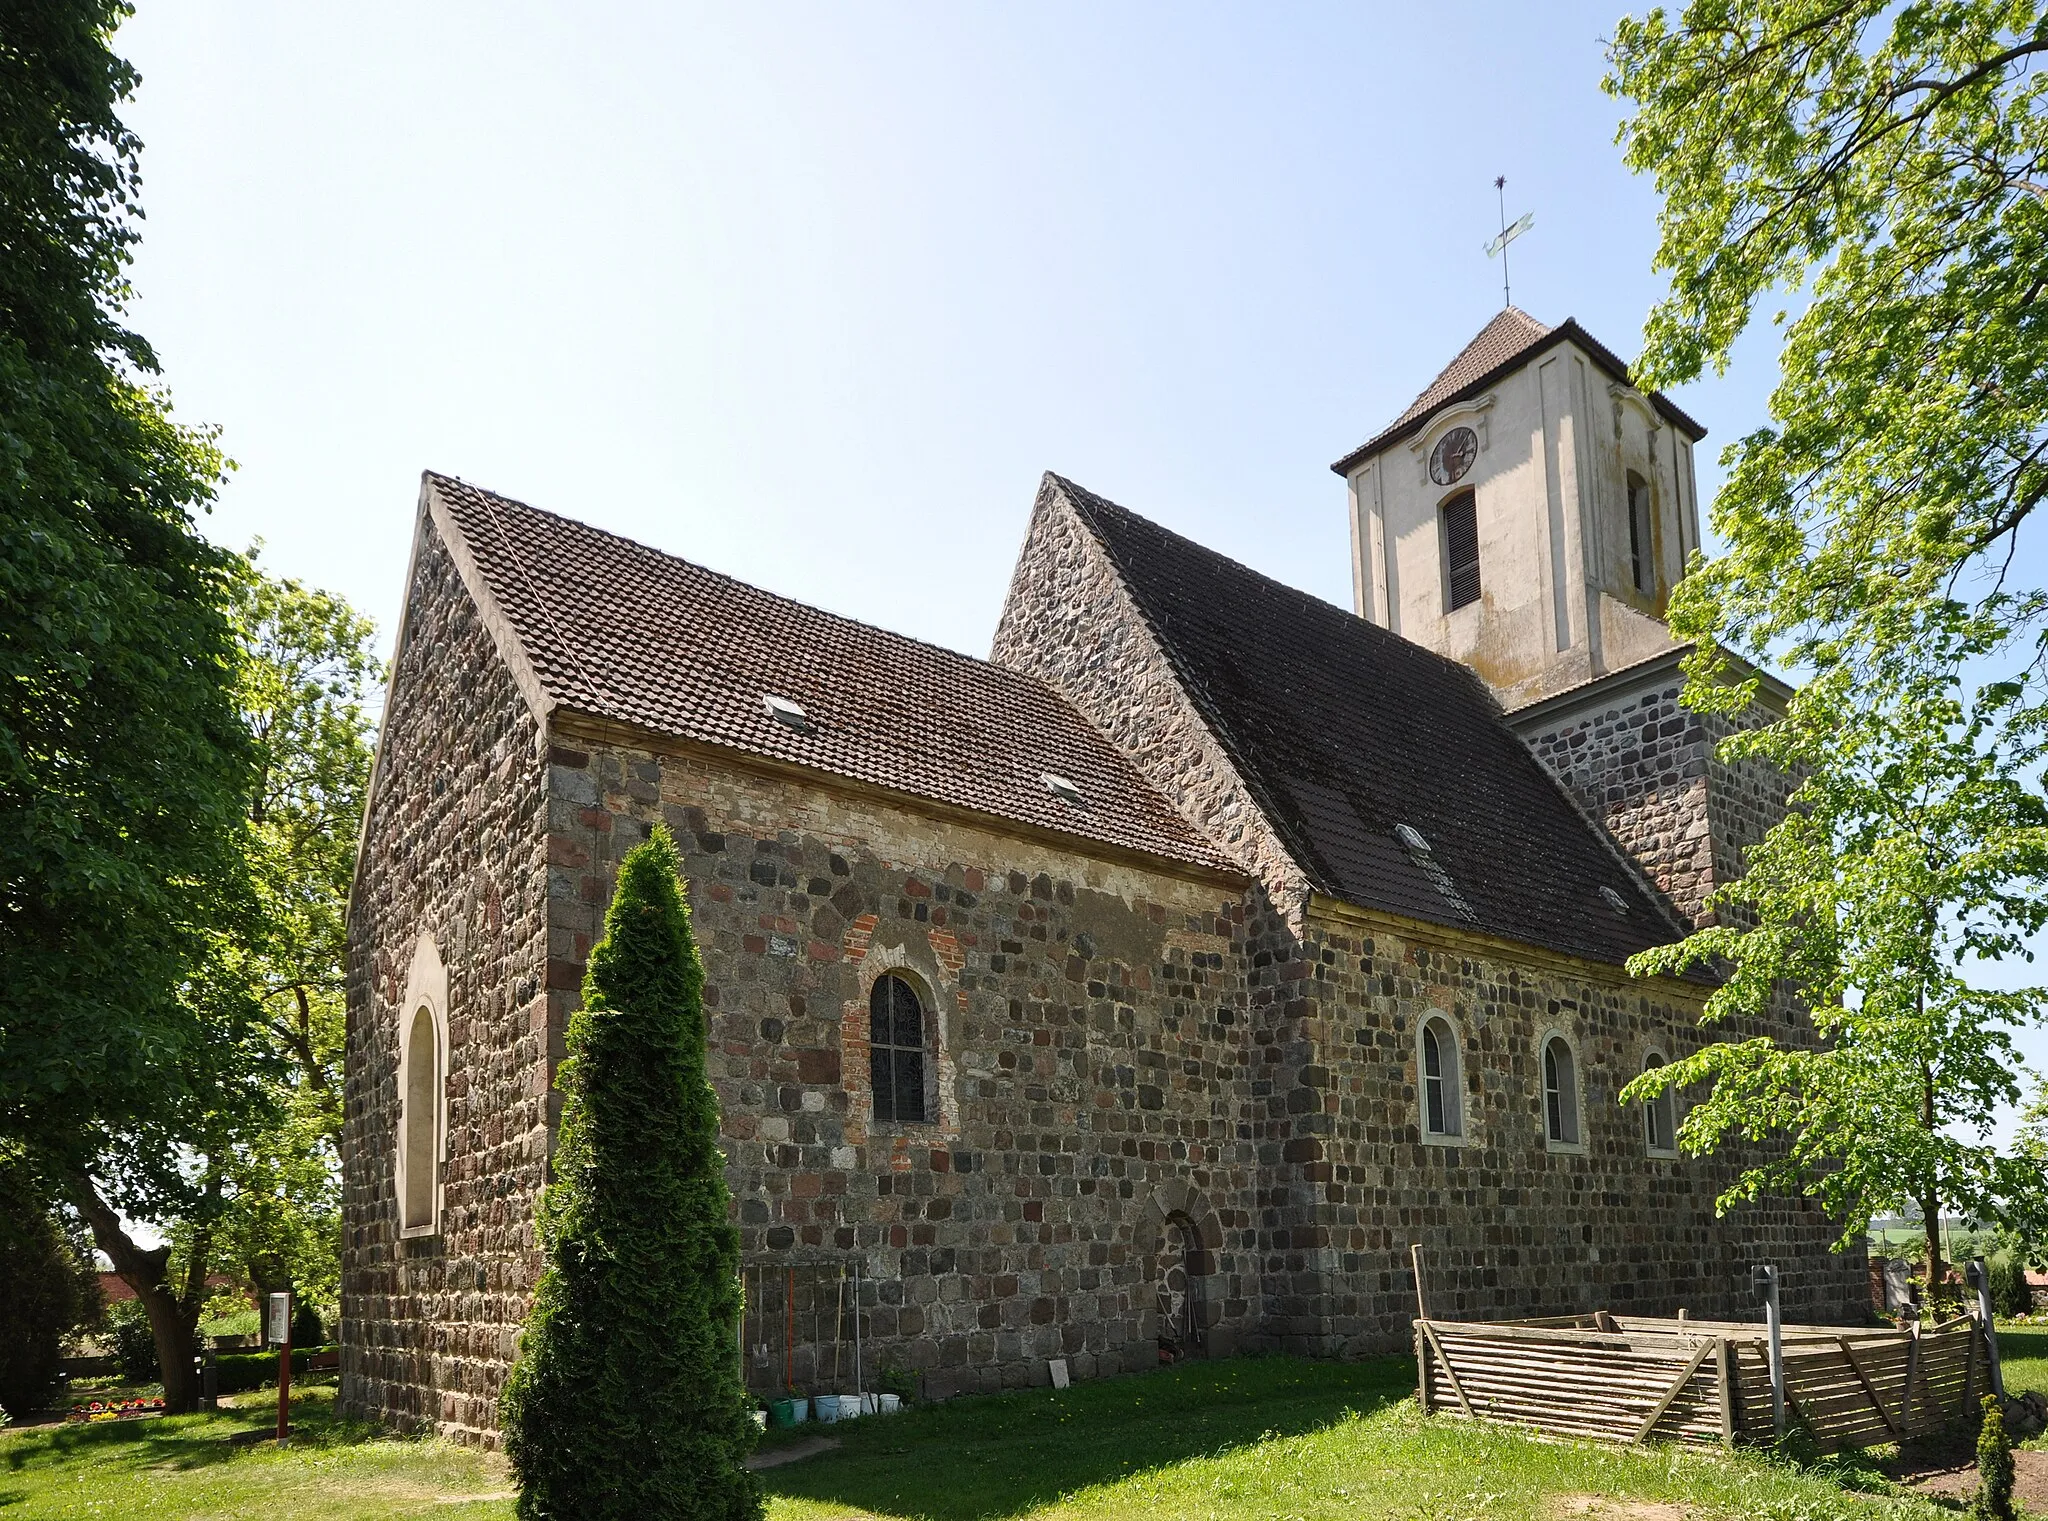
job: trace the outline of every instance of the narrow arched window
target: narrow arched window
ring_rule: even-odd
[[[1650,492],[1646,480],[1631,470],[1627,475],[1627,501],[1631,559],[1632,581],[1636,589],[1645,595],[1653,595],[1655,591],[1655,570],[1652,537]]]
[[[1462,1134],[1460,1102],[1460,1061],[1455,1031],[1448,1021],[1437,1016],[1424,1021],[1421,1033],[1421,1088],[1423,1128],[1426,1135],[1440,1137],[1457,1137]]]
[[[1578,1093],[1573,1055],[1569,1045],[1561,1036],[1554,1036],[1545,1042],[1542,1059],[1547,1138],[1552,1144],[1577,1145],[1580,1140]]]
[[[1446,570],[1445,587],[1447,610],[1454,611],[1481,598],[1479,541],[1477,531],[1475,493],[1468,488],[1447,501],[1441,507],[1443,556]]]
[[[1653,1154],[1675,1154],[1675,1091],[1667,1087],[1645,1102],[1644,1109],[1646,1147]],[[1653,1053],[1646,1058],[1644,1072],[1652,1071],[1665,1064],[1661,1055]]]
[[[870,992],[870,1048],[874,1117],[879,1121],[924,1122],[929,1118],[926,1084],[925,1012],[917,992],[906,979],[889,972],[876,980]]]
[[[408,1231],[429,1231],[436,1225],[438,1174],[438,1139],[442,1082],[436,1023],[431,1008],[423,1004],[416,1009],[407,1030],[406,1073],[402,1143],[404,1150],[403,1228]]]

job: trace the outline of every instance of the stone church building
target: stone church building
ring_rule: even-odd
[[[1659,616],[1699,532],[1691,453],[1703,431],[1571,321],[1553,328],[1504,310],[1395,422],[1335,466],[1349,487],[1356,606],[1347,612],[1261,575],[1053,474],[1041,485],[987,662],[810,608],[611,534],[435,474],[424,478],[401,627],[349,914],[342,1399],[349,1413],[486,1443],[539,1260],[534,1223],[560,1106],[551,1082],[621,854],[663,820],[685,852],[732,1194],[752,1286],[855,1264],[866,1364],[915,1370],[931,1396],[1046,1381],[1052,1358],[1082,1378],[1252,1348],[1337,1356],[1409,1345],[1411,1242],[1423,1245],[1433,1314],[1498,1317],[1612,1308],[1748,1317],[1747,1263],[1779,1262],[1791,1315],[1847,1320],[1863,1302],[1863,1267],[1829,1253],[1830,1221],[1796,1200],[1714,1216],[1727,1165],[1677,1155],[1674,1105],[1622,1107],[1627,1080],[1694,1047],[1705,983],[1631,979],[1625,958],[1683,933],[1781,806],[1782,787],[1714,760],[1715,727],[1677,706],[1679,655]]]

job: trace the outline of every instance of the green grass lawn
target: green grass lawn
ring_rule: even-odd
[[[446,1443],[396,1440],[333,1420],[331,1387],[294,1391],[294,1440],[282,1450],[266,1439],[275,1427],[275,1391],[227,1398],[222,1413],[0,1431],[0,1517],[8,1521],[185,1521],[272,1518],[276,1521],[371,1521],[428,1515],[453,1521],[503,1521],[513,1514],[509,1498],[462,1503],[466,1496],[510,1493],[502,1463]]]
[[[2048,1391],[2048,1327],[2000,1327],[1999,1338],[2001,1367],[2008,1390],[2014,1393],[2035,1389]]]
[[[1796,1472],[1757,1457],[1546,1442],[1415,1412],[1412,1363],[1397,1358],[1338,1365],[1275,1358],[1197,1365],[1135,1377],[972,1399],[797,1434],[837,1437],[840,1450],[766,1471],[770,1521],[843,1521],[855,1517],[972,1521],[1130,1516],[1159,1521],[1342,1517],[1347,1521],[1458,1521],[1470,1517],[1551,1521],[1571,1512],[1575,1496],[1664,1503],[1699,1516],[1783,1521],[1954,1516],[1928,1503],[1853,1492],[1854,1472]],[[141,1521],[300,1521],[407,1516],[504,1521],[513,1513],[502,1463],[440,1442],[397,1440],[333,1421],[327,1391],[314,1390],[298,1412],[299,1437],[283,1451],[260,1439],[272,1419],[259,1394],[218,1415],[0,1432],[0,1521],[133,1517]]]

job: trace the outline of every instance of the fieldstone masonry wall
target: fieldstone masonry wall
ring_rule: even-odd
[[[537,724],[503,666],[444,543],[428,526],[420,541],[400,657],[392,678],[374,792],[349,913],[345,1106],[341,1405],[346,1414],[488,1442],[496,1429],[495,1405],[539,1264],[531,1215],[548,1156],[544,1014],[540,991],[546,921],[546,837]],[[414,947],[422,933],[434,936],[449,975],[449,1049],[440,1231],[401,1240],[393,1175],[397,1134],[400,1006]]]
[[[1765,1259],[1784,1263],[1786,1313],[1824,1322],[1855,1316],[1863,1267],[1826,1251],[1833,1233],[1823,1213],[1804,1201],[1774,1201],[1717,1221],[1713,1200],[1734,1174],[1728,1163],[1651,1156],[1641,1108],[1621,1106],[1618,1095],[1653,1051],[1668,1060],[1696,1048],[1699,991],[1673,983],[1647,984],[1502,946],[1492,950],[1366,916],[1318,915],[1296,947],[1270,1002],[1290,1010],[1310,1062],[1298,1080],[1313,1102],[1284,1145],[1304,1161],[1299,1182],[1275,1181],[1267,1256],[1269,1331],[1282,1347],[1317,1355],[1401,1345],[1415,1304],[1405,1264],[1410,1241],[1426,1245],[1431,1313],[1478,1318],[1573,1313],[1605,1305],[1667,1315],[1682,1305],[1699,1317],[1750,1318],[1747,1264]],[[1466,1134],[1462,1146],[1421,1142],[1417,1022],[1435,1010],[1459,1030]],[[1573,1045],[1580,1077],[1581,1145],[1548,1145],[1542,1115],[1541,1043],[1554,1032]]]
[[[1716,747],[1735,727],[1724,717],[1694,713],[1679,704],[1683,680],[1674,667],[1653,683],[1625,682],[1593,688],[1569,706],[1545,704],[1533,714],[1510,719],[1538,757],[1596,820],[1600,821],[1686,919],[1698,927],[1714,920],[1705,900],[1719,886],[1741,875],[1744,851],[1761,840],[1781,814],[1788,789],[1783,776],[1761,762],[1746,760],[1732,765],[1717,758]]]
[[[1175,1241],[1196,1278],[1205,1352],[1273,1348],[1327,1355],[1405,1348],[1413,1302],[1407,1245],[1426,1244],[1434,1312],[1526,1316],[1606,1305],[1747,1315],[1745,1265],[1766,1256],[1785,1264],[1788,1311],[1819,1321],[1856,1316],[1868,1293],[1818,1212],[1788,1203],[1714,1219],[1719,1166],[1648,1156],[1640,1117],[1614,1097],[1652,1049],[1674,1057],[1695,1041],[1699,990],[1417,925],[1307,906],[1297,873],[1069,512],[1041,500],[996,650],[1053,682],[1245,863],[1249,879],[1209,877],[556,711],[543,734],[508,675],[444,545],[424,534],[351,917],[343,1399],[348,1412],[487,1443],[538,1258],[531,1226],[556,1113],[550,1083],[621,856],[659,819],[677,836],[705,970],[711,1076],[721,1100],[729,1182],[748,1268],[858,1257],[863,1269],[870,1364],[917,1368],[933,1396],[1042,1381],[1052,1356],[1083,1377],[1155,1365]],[[1677,822],[1685,800],[1717,785],[1673,691],[1559,728],[1553,749],[1590,790],[1617,776],[1679,800],[1657,816],[1617,815],[1667,857],[1674,897],[1723,869],[1722,841]],[[450,976],[449,1141],[442,1231],[400,1241],[391,1181],[400,992],[412,943],[434,933]],[[876,1121],[868,1085],[866,994],[885,969],[910,979],[929,1010],[938,1110],[928,1125]],[[1459,1028],[1471,1132],[1460,1147],[1421,1144],[1416,1021],[1438,1009]],[[1574,1041],[1583,1078],[1583,1146],[1549,1149],[1540,1124],[1539,1042],[1553,1029]]]
[[[662,818],[684,852],[693,920],[705,965],[712,1075],[724,1115],[728,1172],[748,1267],[857,1254],[869,1285],[869,1356],[919,1370],[934,1396],[1042,1380],[1045,1359],[1065,1356],[1078,1377],[1156,1364],[1155,1221],[1176,1209],[1215,1221],[1206,1291],[1215,1348],[1254,1340],[1259,1312],[1253,1217],[1258,1150],[1244,1135],[1249,1037],[1241,904],[1233,885],[1120,865],[919,816],[888,801],[738,769],[710,756],[668,753],[592,738],[558,742],[551,753],[553,791],[595,800],[554,837],[550,940],[558,953],[587,954],[621,853]],[[884,970],[907,976],[935,1013],[938,1114],[929,1125],[874,1120],[867,1057],[867,990]]]

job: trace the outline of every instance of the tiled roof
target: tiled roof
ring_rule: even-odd
[[[1325,602],[1277,582],[1057,477],[1053,479],[1105,550],[1174,667],[1181,683],[1317,890],[1342,901],[1611,963],[1683,933],[1606,838],[1580,813],[1506,723],[1476,673]],[[1402,844],[1400,825],[1416,830],[1430,849],[1424,856]],[[1618,914],[1602,897],[1603,886],[1621,895],[1627,912]]]
[[[1392,424],[1332,465],[1334,472],[1345,475],[1359,462],[1418,430],[1440,407],[1478,394],[1508,371],[1554,344],[1569,339],[1577,343],[1616,380],[1633,385],[1627,365],[1570,318],[1554,329],[1511,305],[1495,315]],[[1658,391],[1648,396],[1655,409],[1696,441],[1705,437],[1705,429]]]
[[[629,540],[432,473],[427,486],[453,519],[477,568],[552,701],[574,711],[841,776],[1036,827],[1200,867],[1237,872],[1151,788],[1112,744],[1042,681],[795,602]],[[802,733],[767,715],[764,693],[799,703],[813,727]],[[1040,779],[1047,772],[1073,781],[1085,801],[1078,807],[1057,798]]]

